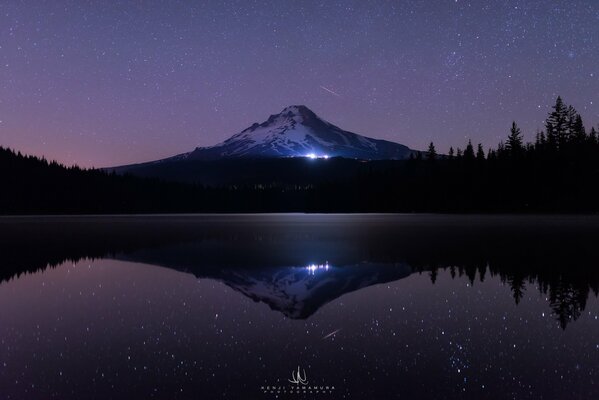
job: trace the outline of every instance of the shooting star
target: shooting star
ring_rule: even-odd
[[[341,95],[335,92],[334,91],[323,86],[320,86],[320,88],[338,97],[341,97]]]
[[[321,339],[324,340],[335,335],[336,334],[340,331],[341,331],[341,328],[338,329],[326,335]]]

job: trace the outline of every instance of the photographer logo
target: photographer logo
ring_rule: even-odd
[[[306,371],[298,365],[297,369],[292,370],[291,374],[291,378],[286,380],[291,384],[282,384],[264,385],[259,388],[264,394],[281,395],[287,395],[308,394],[321,395],[333,394],[336,386],[323,384],[309,384]]]

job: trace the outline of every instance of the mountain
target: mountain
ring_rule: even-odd
[[[207,161],[234,158],[276,158],[303,157],[322,158],[341,157],[365,160],[396,160],[407,159],[411,154],[416,152],[401,144],[367,137],[344,130],[320,118],[306,106],[298,105],[284,108],[281,113],[272,115],[263,123],[256,123],[216,145],[207,147],[198,147],[193,151],[153,162],[110,168],[119,172],[135,167],[167,162],[190,160],[198,160]]]
[[[271,115],[267,120],[261,123],[255,123],[251,126],[221,143],[208,147],[200,147],[189,153],[176,156],[177,159],[185,158],[197,160],[212,160],[227,157],[249,157],[253,158],[272,157],[341,157],[371,160],[392,159],[407,159],[413,151],[403,145],[383,140],[373,139],[343,130],[336,126],[322,119],[304,105],[286,107],[278,114]]]
[[[417,152],[403,145],[383,140],[370,138],[346,131],[322,119],[304,105],[286,107],[278,114],[271,115],[266,121],[254,124],[223,142],[209,147],[199,147],[192,151],[164,159],[145,163],[106,168],[105,171],[173,181],[199,183],[206,185],[268,185],[272,184],[297,185],[308,185],[331,181],[346,180],[364,173],[368,169],[385,169],[387,165],[363,165],[364,160],[381,163],[404,160]],[[330,159],[326,162],[316,163],[312,159]]]

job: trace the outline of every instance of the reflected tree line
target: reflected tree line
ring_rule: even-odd
[[[557,271],[550,269],[546,271],[518,269],[490,264],[482,264],[478,265],[466,265],[442,267],[432,267],[428,269],[418,268],[420,273],[428,271],[432,284],[436,282],[439,270],[448,270],[452,278],[466,278],[473,287],[477,281],[484,282],[487,275],[491,277],[499,277],[502,283],[510,288],[516,305],[520,303],[528,287],[535,286],[539,292],[548,299],[551,309],[562,329],[566,328],[569,323],[579,318],[586,307],[588,298],[592,293],[595,297],[599,296],[599,273],[591,270]]]
[[[477,281],[484,282],[487,277],[499,277],[502,283],[509,287],[516,304],[520,303],[528,288],[535,286],[541,294],[547,297],[551,309],[557,321],[562,329],[566,329],[567,325],[580,317],[585,309],[590,295],[599,296],[599,274],[565,274],[550,270],[543,273],[522,270],[512,271],[484,264],[479,266],[458,266],[432,267],[428,269],[421,267],[417,268],[418,272],[429,274],[432,284],[436,282],[439,270],[448,270],[453,278],[468,279],[471,285],[475,286]],[[21,258],[18,266],[14,264],[8,268],[4,267],[0,272],[0,284],[25,275],[42,271],[48,268],[54,268],[66,262],[76,263],[85,259],[91,260],[106,257],[111,257],[109,253],[101,255],[100,254],[49,260],[46,262],[40,259],[37,263],[25,264],[26,259]]]
[[[326,225],[309,226],[291,235],[286,223],[257,225],[252,224],[212,225],[204,219],[181,218],[174,221],[170,218],[81,219],[47,221],[35,219],[0,224],[0,281],[6,281],[64,263],[97,258],[114,258],[159,265],[195,274],[199,276],[218,279],[224,269],[242,269],[247,276],[264,277],[264,270],[303,264],[304,254],[318,254],[322,251],[331,265],[358,265],[364,262],[385,268],[372,276],[385,275],[395,262],[406,264],[416,272],[427,273],[434,284],[440,270],[446,270],[455,278],[466,279],[473,285],[491,277],[497,277],[510,288],[516,305],[521,302],[527,290],[536,286],[545,297],[562,329],[582,315],[590,295],[599,295],[599,255],[595,251],[596,223],[579,226],[576,218],[571,225],[558,219],[555,225],[540,225],[539,219],[512,224],[499,217],[477,224],[478,220],[456,217],[443,223],[429,224],[421,218],[415,218],[413,224],[408,223],[369,227],[362,222],[327,229]]]

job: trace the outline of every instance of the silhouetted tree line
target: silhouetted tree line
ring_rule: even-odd
[[[440,155],[432,142],[426,152],[418,152],[406,161],[368,161],[332,159],[323,161],[341,167],[353,162],[347,177],[320,177],[312,182],[299,182],[296,177],[287,181],[267,181],[212,187],[109,174],[99,170],[87,170],[76,167],[67,168],[55,163],[0,148],[0,176],[2,191],[0,198],[0,213],[141,213],[164,212],[270,212],[293,211],[318,212],[490,212],[593,213],[599,211],[599,142],[596,128],[586,129],[581,117],[572,106],[566,105],[559,96],[546,120],[545,130],[537,132],[534,143],[525,143],[519,128],[514,121],[505,142],[485,151],[481,144],[475,146],[470,140],[464,148],[450,149],[447,155]],[[274,168],[286,169],[292,160],[273,160]]]
[[[404,173],[400,173],[400,181],[412,189],[403,203],[407,208],[412,208],[416,211],[490,212],[596,212],[599,208],[599,143],[595,127],[587,131],[580,116],[573,107],[566,105],[559,96],[546,120],[545,130],[537,132],[534,143],[524,143],[520,128],[513,122],[506,140],[485,153],[481,143],[475,148],[470,140],[463,150],[450,148],[448,155],[439,158],[431,142],[425,160],[421,157],[412,157]],[[401,195],[394,190],[394,196]]]
[[[119,176],[92,169],[82,169],[76,166],[68,167],[32,156],[28,156],[0,147],[0,184],[2,191],[0,198],[0,213],[20,214],[37,213],[61,214],[68,213],[155,212],[177,209],[189,205],[196,193],[196,188],[188,185],[155,181],[147,179],[140,179],[130,176]]]

